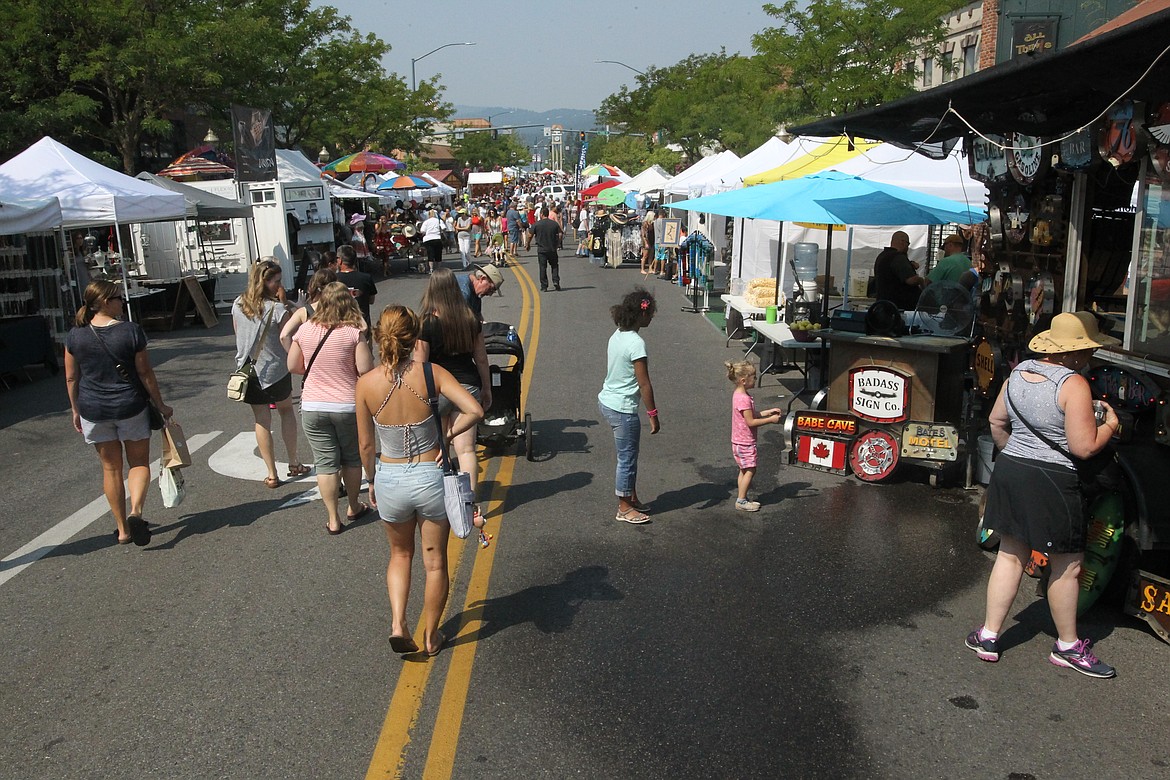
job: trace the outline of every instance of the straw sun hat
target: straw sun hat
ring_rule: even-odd
[[[1031,351],[1044,354],[1058,354],[1121,344],[1119,339],[1100,333],[1095,316],[1089,312],[1081,311],[1073,313],[1063,313],[1055,316],[1049,329],[1038,334],[1031,339],[1028,346]]]

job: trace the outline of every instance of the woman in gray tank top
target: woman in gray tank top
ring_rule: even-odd
[[[1089,458],[1105,448],[1120,422],[1107,403],[1103,422],[1096,423],[1089,383],[1078,373],[1087,367],[1096,348],[1119,344],[1117,339],[1099,333],[1095,317],[1090,312],[1062,313],[1053,318],[1052,327],[1033,338],[1028,346],[1040,359],[1022,361],[1006,380],[990,415],[991,433],[1000,452],[987,492],[984,526],[997,532],[1001,542],[988,583],[985,624],[968,635],[965,645],[985,661],[999,661],[999,633],[1016,596],[1031,550],[1037,550],[1048,555],[1049,580],[1047,600],[1058,638],[1049,656],[1050,663],[1098,678],[1115,676],[1114,668],[1097,659],[1090,648],[1091,640],[1078,638],[1077,612],[1087,519],[1075,464],[1062,452],[1045,442],[1045,438],[1077,459]]]
[[[436,393],[448,399],[458,409],[447,435],[452,438],[474,427],[484,414],[477,400],[444,368],[412,359],[420,327],[419,317],[404,306],[386,306],[375,329],[381,364],[358,380],[356,397],[359,445],[367,474],[375,468],[375,452],[381,447],[375,480],[378,507],[391,549],[386,578],[392,614],[390,645],[396,653],[412,653],[420,650],[410,634],[406,613],[417,527],[420,531],[426,572],[424,599],[424,651],[435,656],[447,640],[437,628],[448,596],[447,549],[449,530],[443,499],[443,472],[437,462],[441,447],[448,446],[432,417],[423,365],[431,365]]]

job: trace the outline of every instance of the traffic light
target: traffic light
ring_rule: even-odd
[[[579,139],[583,144],[586,139],[586,132],[584,131],[580,131],[579,134]]]

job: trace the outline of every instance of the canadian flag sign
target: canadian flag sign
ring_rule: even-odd
[[[798,434],[795,462],[818,468],[844,472],[846,465],[848,443],[838,439],[814,436],[805,434]]]

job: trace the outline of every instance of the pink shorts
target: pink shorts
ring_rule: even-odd
[[[757,465],[757,444],[752,444],[748,445],[732,443],[733,458],[740,469],[754,469]]]

